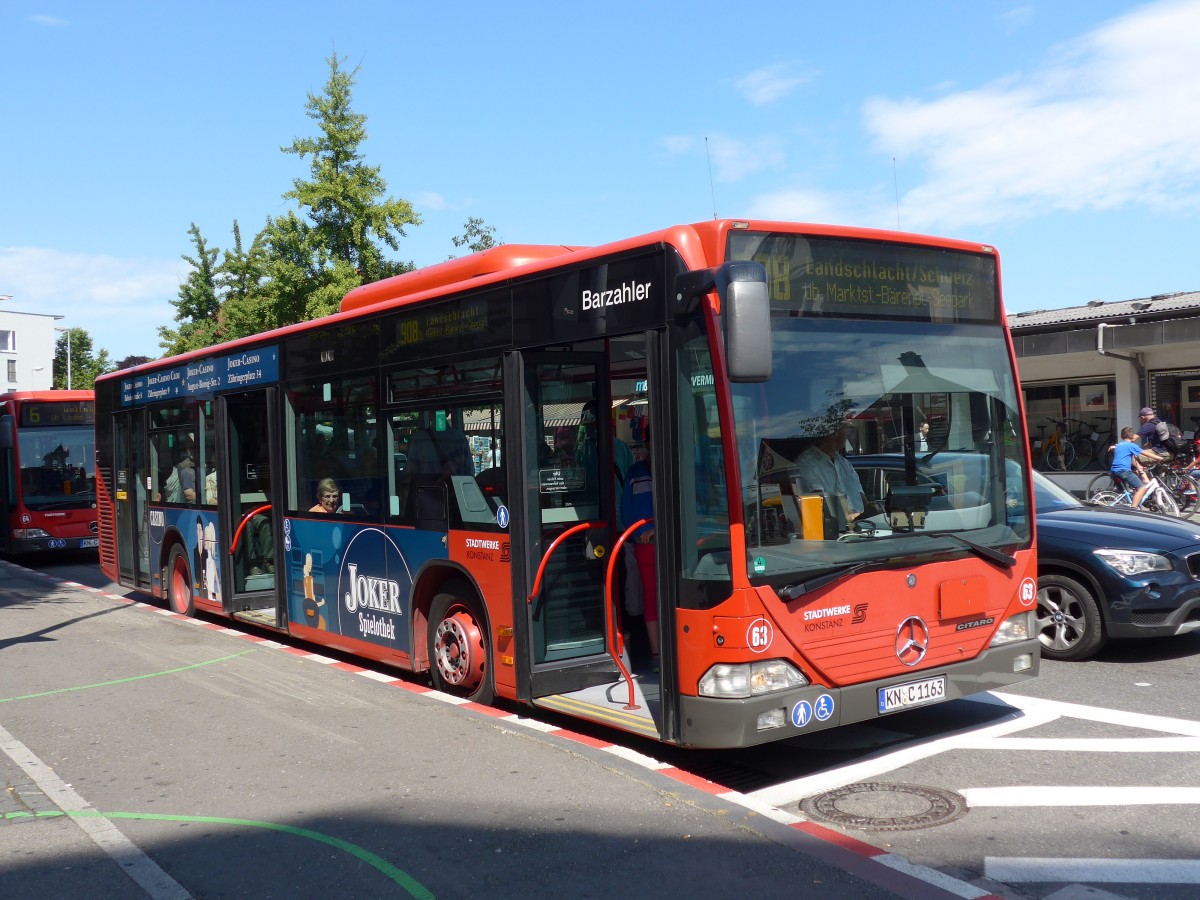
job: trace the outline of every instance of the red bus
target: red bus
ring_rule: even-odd
[[[92,391],[61,391],[21,391],[0,395],[0,551],[15,554],[35,551],[92,548],[98,547],[95,484],[94,422],[95,405]]]
[[[1013,353],[1002,308],[997,254],[990,246],[900,233],[774,222],[720,220],[668,229],[599,247],[503,246],[354,289],[332,316],[102,377],[96,382],[102,567],[112,579],[163,598],[182,615],[198,610],[243,620],[431,677],[434,687],[483,703],[502,697],[688,747],[736,747],[780,739],[1008,685],[1035,675],[1040,664],[1028,451]]]

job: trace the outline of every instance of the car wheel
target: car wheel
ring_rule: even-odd
[[[1099,608],[1091,591],[1081,583],[1069,577],[1057,575],[1039,576],[1036,618],[1038,634],[1044,658],[1064,661],[1084,660],[1098,652],[1107,640]]]

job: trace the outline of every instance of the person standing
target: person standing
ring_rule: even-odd
[[[646,427],[644,437],[646,454],[644,459],[632,464],[626,473],[624,489],[621,496],[621,520],[627,524],[643,519],[649,520],[633,532],[633,548],[643,594],[643,614],[646,627],[653,671],[659,671],[659,639],[657,621],[657,583],[653,491],[649,431]]]

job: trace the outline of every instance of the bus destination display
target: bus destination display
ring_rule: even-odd
[[[88,402],[67,403],[57,402],[40,403],[35,402],[21,404],[19,427],[50,427],[72,425],[94,425],[94,403]]]
[[[995,257],[980,253],[779,234],[743,233],[730,236],[731,257],[737,259],[753,259],[766,267],[772,311],[817,316],[864,316],[889,319],[986,323],[997,323],[999,309]]]

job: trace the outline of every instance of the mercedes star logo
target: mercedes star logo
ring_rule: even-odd
[[[895,649],[897,657],[902,664],[909,667],[914,666],[921,662],[927,653],[929,645],[929,631],[926,625],[920,617],[912,616],[903,621],[899,627],[896,638]]]

